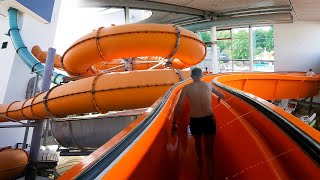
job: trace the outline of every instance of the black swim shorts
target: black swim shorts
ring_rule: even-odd
[[[216,132],[216,124],[213,116],[211,115],[209,116],[202,117],[196,118],[190,118],[190,130],[193,136],[194,135],[203,135],[201,134],[208,135],[214,135]]]

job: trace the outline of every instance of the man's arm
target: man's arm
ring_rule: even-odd
[[[174,112],[174,116],[173,121],[172,123],[176,123],[177,120],[179,115],[180,115],[181,110],[186,96],[186,87],[184,87],[181,92],[179,98],[179,99],[176,105]]]
[[[225,97],[223,93],[213,86],[211,84],[212,89],[212,93],[213,93],[218,96],[218,102],[220,102],[220,98],[221,99]]]

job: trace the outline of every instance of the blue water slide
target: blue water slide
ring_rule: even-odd
[[[18,26],[18,10],[14,8],[9,8],[8,12],[9,16],[9,25],[10,29],[9,32],[16,51],[20,57],[29,68],[34,72],[35,72],[42,77],[44,73],[44,67],[40,61],[35,57],[32,54],[27,48],[24,43],[21,36],[19,27]],[[58,73],[54,71],[53,74],[51,81],[56,84],[61,84],[59,83],[63,82],[63,77],[67,77],[65,75]]]

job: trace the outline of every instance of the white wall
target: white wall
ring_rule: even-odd
[[[9,29],[8,24],[8,17],[0,16],[0,42],[2,45],[2,41],[8,41],[9,43],[8,48],[4,50],[0,50],[0,103],[9,103],[13,101],[20,100],[24,100],[28,82],[31,77],[35,76],[30,73],[31,71],[24,63],[16,53],[11,41],[10,37],[4,35],[4,32],[8,32]],[[25,44],[29,50],[36,44],[40,45],[44,49],[53,46],[56,31],[57,23],[61,0],[56,0],[53,15],[52,22],[49,24],[44,24],[36,20],[27,14],[23,14],[20,19],[20,27],[22,36]],[[0,139],[0,147],[7,146],[15,146],[18,141],[22,143],[24,135],[25,128],[13,128],[9,129],[0,129],[0,137],[4,137]],[[0,123],[0,125],[18,124],[16,123],[6,122],[8,123]],[[30,143],[31,137],[32,128],[29,134],[29,139],[27,143],[31,144]]]
[[[320,21],[296,21],[291,24],[275,24],[274,27],[275,29],[274,34],[275,56],[275,71],[306,71],[311,67],[315,72],[320,73]]]
[[[14,58],[16,53],[10,38],[9,36],[5,35],[5,33],[7,33],[9,29],[8,20],[8,18],[1,16],[0,17],[0,45],[1,47],[3,42],[8,42],[8,46],[4,49],[0,49],[0,102],[1,104],[4,100],[6,91],[7,91],[7,86],[12,67]]]
[[[73,7],[72,3],[70,4],[69,0],[64,0],[66,1],[62,1],[62,5],[61,10],[59,16],[59,21],[57,29],[57,33],[55,42],[55,46],[57,46],[57,53],[61,55],[77,40],[81,37],[100,27],[110,27],[111,24],[120,25],[125,24],[124,10],[120,9],[112,9],[106,10],[103,8],[79,8]],[[129,19],[130,23],[138,22],[147,18],[153,13],[142,10],[135,10],[131,9],[129,15]]]
[[[55,8],[53,14],[52,22],[49,24],[44,24],[26,14],[23,14],[21,20],[21,34],[25,44],[30,51],[34,45],[38,45],[45,50],[53,46],[53,42],[54,42],[57,24],[59,9],[60,5],[59,1],[56,1]],[[6,90],[5,96],[2,103],[9,103],[13,101],[20,100],[24,100],[27,88],[28,81],[36,74],[31,74],[31,71],[20,58],[17,54],[10,62],[14,63],[13,64]]]

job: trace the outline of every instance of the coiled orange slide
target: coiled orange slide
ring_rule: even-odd
[[[55,67],[64,69],[69,75],[76,76],[83,76],[93,74],[91,67],[99,64],[102,62],[111,62],[115,59],[124,58],[146,57],[153,56],[167,58],[172,58],[172,67],[181,69],[193,66],[199,63],[204,59],[206,52],[205,44],[193,33],[183,28],[171,25],[151,24],[131,24],[106,28],[102,27],[84,36],[75,42],[71,47],[67,49],[63,56],[55,58]],[[35,48],[32,53],[44,60],[45,54],[41,54],[39,48]]]
[[[59,117],[74,114],[90,112],[99,112],[104,113],[111,110],[120,110],[145,107],[149,106],[162,94],[170,87],[184,78],[189,78],[189,72],[183,70],[180,74],[173,70],[150,70],[148,71],[138,71],[117,73],[99,74],[96,76],[83,79],[53,88],[47,92],[39,94],[30,99],[0,105],[0,114],[17,120],[28,119],[44,119],[53,116]],[[206,48],[202,41],[193,33],[183,28],[171,25],[147,24],[132,24],[107,28],[101,28],[86,35],[78,40],[66,51],[62,57],[56,56],[55,61],[55,67],[66,70],[70,75],[79,76],[85,75],[92,76],[95,72],[92,71],[92,66],[98,65],[105,62],[112,62],[112,60],[122,58],[132,58],[154,56],[168,58],[174,68],[186,68],[201,62],[205,56],[206,52]],[[46,53],[41,51],[38,47],[33,47],[33,53],[43,61]],[[8,121],[0,117],[0,121]]]
[[[62,57],[57,55],[55,59],[55,67],[64,70],[71,76],[77,76],[83,79],[63,85],[54,87],[47,92],[41,93],[32,98],[21,101],[15,101],[9,104],[4,104],[0,105],[0,114],[16,120],[42,120],[46,118],[54,116],[59,117],[74,114],[89,112],[98,112],[103,113],[113,110],[118,110],[131,109],[149,106],[164,93],[174,84],[190,76],[190,72],[173,70],[172,69],[124,72],[117,73],[101,74],[102,71],[122,64],[121,59],[126,58],[134,59],[133,64],[133,70],[148,69],[158,64],[160,65],[152,69],[163,68],[164,64],[159,64],[160,61],[164,62],[168,61],[173,67],[182,69],[197,64],[202,61],[206,53],[206,47],[196,35],[189,31],[179,27],[170,25],[146,24],[135,24],[105,28],[100,28],[81,38],[77,41],[66,51]],[[22,172],[27,162],[24,157],[18,156],[20,151],[17,150],[9,152],[15,154],[14,156],[18,158],[20,162],[26,162],[22,167],[11,158],[9,163],[5,162],[9,151],[2,151],[0,154],[0,172],[0,179],[4,179],[11,178]],[[43,52],[39,47],[35,46],[31,51],[41,62],[45,63],[46,52]],[[10,164],[10,163],[14,163],[18,169],[13,170],[2,168]],[[0,122],[9,120],[6,118],[0,118]]]

